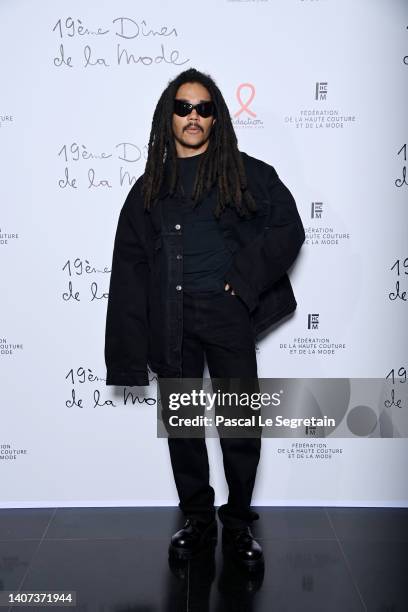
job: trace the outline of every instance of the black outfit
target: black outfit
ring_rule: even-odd
[[[244,303],[229,292],[185,294],[183,314],[184,326],[182,351],[183,365],[183,378],[202,378],[204,370],[204,355],[206,355],[209,373],[212,378],[257,377],[257,367],[255,347],[248,311]],[[173,472],[180,500],[180,508],[186,516],[205,522],[214,518],[214,491],[209,482],[209,466],[205,438],[179,438],[169,437],[168,442]],[[219,437],[223,455],[224,469],[229,491],[228,503],[219,508],[219,516],[225,526],[231,528],[238,528],[248,525],[258,515],[250,510],[250,505],[260,453],[261,438],[235,438]]]
[[[148,365],[153,372],[160,372],[169,377],[180,377],[182,373],[182,343],[184,294],[183,257],[184,223],[179,199],[172,194],[169,167],[166,159],[162,184],[149,212],[145,210],[142,191],[144,174],[133,185],[120,212],[114,244],[105,333],[105,357],[107,368],[106,385],[149,385]],[[250,192],[255,199],[257,210],[250,220],[241,218],[233,205],[227,207],[217,221],[232,260],[223,280],[231,285],[248,308],[252,330],[254,337],[295,310],[297,304],[287,272],[295,260],[305,237],[304,229],[292,194],[280,179],[275,169],[267,163],[241,152]],[[217,266],[208,259],[208,270],[222,269],[223,256],[220,250]],[[214,199],[218,188],[215,184],[208,197]]]
[[[231,255],[227,248],[213,212],[216,203],[213,197],[205,197],[193,208],[191,193],[199,156],[178,159],[182,190],[186,196],[181,200],[183,208],[184,281],[182,359],[182,378],[202,379],[204,368],[204,355],[206,357],[211,378],[257,378],[257,364],[254,337],[248,308],[242,300],[225,289],[224,274],[230,265]],[[183,438],[168,437],[168,442],[173,472],[180,500],[180,508],[187,517],[206,522],[215,519],[214,491],[209,482],[209,467],[205,437]],[[219,508],[219,516],[225,526],[231,529],[238,529],[249,525],[258,515],[250,510],[250,505],[260,453],[261,438],[232,438],[220,437],[225,473],[229,489],[228,503]]]
[[[225,242],[223,235],[213,211],[216,205],[215,193],[212,193],[194,206],[191,196],[199,161],[203,154],[177,159],[178,169],[180,177],[180,203],[182,207],[183,233],[183,295],[200,291],[223,291],[225,283],[223,279],[232,261],[232,255]]]

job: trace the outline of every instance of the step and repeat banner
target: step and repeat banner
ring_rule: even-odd
[[[159,97],[169,80],[190,66],[212,75],[227,101],[241,150],[272,165],[295,198],[306,232],[306,242],[289,274],[298,304],[295,313],[257,340],[258,376],[283,379],[340,378],[336,399],[326,392],[322,410],[330,416],[335,401],[338,428],[323,438],[313,426],[301,435],[265,437],[253,503],[271,505],[408,506],[408,481],[404,470],[408,459],[407,430],[397,424],[407,416],[408,202],[407,152],[408,4],[401,0],[251,0],[209,0],[199,8],[187,1],[53,1],[1,0],[0,5],[1,94],[0,99],[0,406],[0,507],[168,505],[178,504],[168,453],[167,440],[157,435],[156,376],[151,371],[149,387],[118,388],[105,386],[104,333],[113,244],[119,212],[133,183],[144,172],[152,115]],[[392,382],[388,400],[380,405],[350,393],[350,379],[385,379]],[[217,505],[223,503],[227,494],[218,439],[210,437],[207,442]]]

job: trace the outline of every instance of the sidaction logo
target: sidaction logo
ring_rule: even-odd
[[[238,110],[233,115],[232,122],[235,128],[239,127],[252,128],[263,128],[264,126],[263,122],[257,115],[257,114],[251,106],[256,94],[255,86],[251,83],[242,83],[237,87],[236,96],[239,106]]]

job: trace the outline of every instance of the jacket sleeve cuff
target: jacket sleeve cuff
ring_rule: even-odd
[[[244,281],[242,277],[233,266],[228,270],[225,276],[225,280],[236,292],[238,297],[242,299],[248,308],[249,312],[252,313],[256,308],[259,304],[259,297],[248,284]]]
[[[125,386],[149,386],[149,380],[147,371],[143,370],[131,371],[115,371],[107,370],[106,385]]]

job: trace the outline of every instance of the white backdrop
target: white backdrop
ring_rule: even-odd
[[[155,382],[138,391],[140,405],[123,404],[123,390],[105,386],[104,331],[113,243],[119,211],[134,180],[143,173],[153,110],[169,79],[190,66],[212,74],[225,97],[237,132],[240,149],[273,165],[295,197],[308,237],[290,274],[298,304],[295,315],[258,342],[259,377],[384,377],[393,370],[404,380],[407,364],[407,302],[403,292],[408,290],[406,146],[407,139],[408,5],[401,0],[281,0],[247,1],[209,0],[204,4],[180,1],[54,1],[0,0],[1,95],[0,100],[0,296],[1,423],[0,428],[0,507],[177,504],[166,440],[156,438]],[[319,439],[314,442],[327,444],[326,454],[293,452],[294,439],[264,439],[253,504],[304,505],[408,505],[408,483],[405,472],[408,456],[407,439],[382,438],[380,428],[344,439]],[[208,440],[216,504],[224,502],[226,491],[218,440]],[[318,352],[321,344],[330,352]]]

